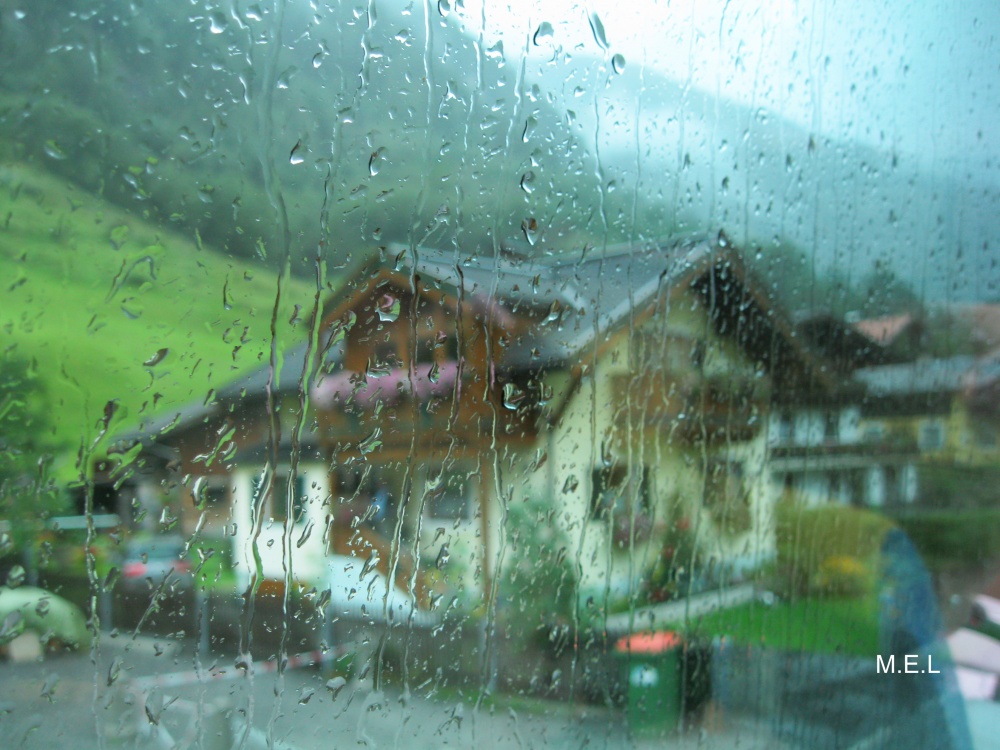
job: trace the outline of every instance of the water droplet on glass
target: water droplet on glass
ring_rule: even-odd
[[[562,490],[564,494],[575,492],[579,485],[579,481],[575,475],[571,474],[566,478]]]
[[[613,71],[617,74],[623,73],[626,65],[626,61],[624,56],[620,54],[615,54],[612,58],[612,67]]]
[[[428,372],[428,380],[433,384],[438,384],[440,377],[440,372],[438,362],[434,362],[431,366]]]
[[[376,569],[380,559],[377,551],[373,550],[363,565],[359,576],[362,580],[369,574]]]
[[[5,531],[0,532],[0,556],[6,555],[8,553],[13,549],[13,540],[9,532]]]
[[[7,615],[0,624],[0,645],[8,643],[23,632],[26,624],[23,613],[19,610],[15,610]]]
[[[506,409],[515,410],[524,402],[525,394],[523,390],[513,383],[505,383],[503,391],[503,403]]]
[[[23,584],[26,576],[25,569],[20,565],[14,565],[9,570],[7,578],[7,584],[9,588],[16,588]]]
[[[210,15],[210,31],[214,34],[220,34],[224,32],[227,26],[227,21],[225,17],[222,13],[217,12]]]
[[[529,170],[521,176],[520,185],[521,189],[527,194],[531,194],[534,190],[533,183],[535,179],[535,173]]]
[[[296,543],[296,548],[300,548],[307,542],[310,537],[314,527],[312,520],[309,520]]]
[[[112,662],[109,668],[107,679],[107,685],[110,687],[119,678],[122,667],[123,661],[121,657],[116,657]]]
[[[310,700],[313,696],[315,694],[315,690],[311,688],[303,688],[300,694],[298,702],[300,705],[304,705],[308,704]]]
[[[534,246],[536,243],[540,235],[539,226],[536,219],[532,217],[524,220],[522,222],[521,228],[530,246]]]
[[[389,375],[391,371],[388,364],[373,360],[369,360],[366,370],[366,378],[376,378],[374,379],[385,377]]]
[[[369,174],[373,177],[379,174],[384,162],[384,156],[385,148],[379,148],[371,153],[369,161]]]
[[[452,10],[452,6],[450,0],[439,0],[438,4],[438,8],[439,14],[443,17],[448,17]]]
[[[450,551],[447,543],[442,545],[436,558],[435,565],[438,570],[443,569],[448,563],[450,559]]]
[[[552,322],[558,320],[562,312],[562,306],[559,300],[554,300],[549,309],[548,315],[543,322],[543,324]]]
[[[169,352],[169,349],[165,348],[161,348],[151,356],[147,360],[143,362],[143,366],[148,367],[154,367],[165,359]]]
[[[35,607],[36,614],[40,617],[45,617],[50,610],[50,599],[47,597],[42,597],[38,602]]]
[[[304,154],[305,149],[300,139],[291,150],[289,158],[289,163],[292,165],[297,165],[302,164],[305,160]]]
[[[551,40],[554,34],[554,30],[550,22],[542,22],[537,28],[533,36],[533,41],[535,45],[539,46]]]
[[[346,686],[347,682],[345,678],[341,676],[337,676],[327,681],[326,686],[327,690],[331,693],[331,696],[334,700],[342,690]]]
[[[379,300],[378,307],[378,316],[380,321],[385,322],[393,322],[398,319],[401,307],[399,299],[390,294],[386,294]]]
[[[119,578],[120,571],[116,566],[112,566],[106,575],[103,584],[103,590],[108,591],[112,590]]]
[[[55,141],[51,140],[45,142],[43,149],[45,154],[50,158],[54,160],[64,160],[67,158],[67,154],[62,149]]]
[[[377,449],[381,446],[381,428],[376,427],[376,429],[359,443],[358,448],[362,455],[367,455]]]
[[[527,144],[537,124],[537,118],[532,116],[527,119],[522,134],[522,141]]]
[[[40,696],[51,703],[55,694],[55,690],[60,680],[58,673],[51,673],[45,678]]]
[[[596,42],[602,49],[607,50],[609,47],[606,37],[604,26],[596,12],[591,12],[588,16],[590,27]]]

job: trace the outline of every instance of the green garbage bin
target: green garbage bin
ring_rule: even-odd
[[[682,642],[678,634],[671,632],[639,633],[621,638],[616,644],[615,653],[622,666],[623,685],[626,693],[626,715],[630,732],[636,736],[662,735],[673,731],[678,727],[682,706],[682,663],[683,653]]]

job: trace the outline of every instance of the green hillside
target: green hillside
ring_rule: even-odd
[[[61,179],[22,165],[5,165],[0,167],[0,322],[3,358],[19,358],[33,365],[48,399],[54,441],[73,453],[83,440],[92,441],[108,400],[117,399],[120,405],[112,429],[123,429],[198,397],[267,358],[271,339],[270,326],[277,285],[277,273],[262,266],[228,258],[200,245],[197,238],[187,238],[132,216]],[[316,288],[298,279],[285,279],[278,319],[279,347],[302,338],[305,313],[292,325],[295,304],[309,312]],[[60,468],[65,475],[72,463],[68,458]]]

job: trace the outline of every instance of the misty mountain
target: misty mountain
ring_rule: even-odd
[[[463,255],[490,254],[505,244],[525,253],[580,253],[593,248],[723,230],[765,265],[776,248],[796,247],[812,260],[817,277],[835,269],[850,282],[867,274],[876,262],[898,274],[926,298],[979,298],[997,294],[991,245],[1000,190],[990,175],[926,172],[912,156],[811,133],[763,108],[748,107],[659,76],[621,52],[582,44],[563,46],[542,25],[519,51],[492,44],[447,4],[435,5],[428,19],[421,4],[386,3],[337,5],[316,10],[306,3],[213,5],[45,0],[21,9],[2,3],[0,41],[7,64],[0,73],[0,134],[9,157],[42,165],[115,202],[196,235],[201,242],[238,257],[277,262],[287,255],[294,269],[307,270],[318,250],[334,264],[388,242],[458,248]]]

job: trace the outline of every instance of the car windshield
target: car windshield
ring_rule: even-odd
[[[0,0],[0,733],[12,747],[538,747],[889,747],[988,748],[1000,718],[1000,271],[996,250],[1000,196],[1000,15],[993,3],[644,1],[328,0]]]

